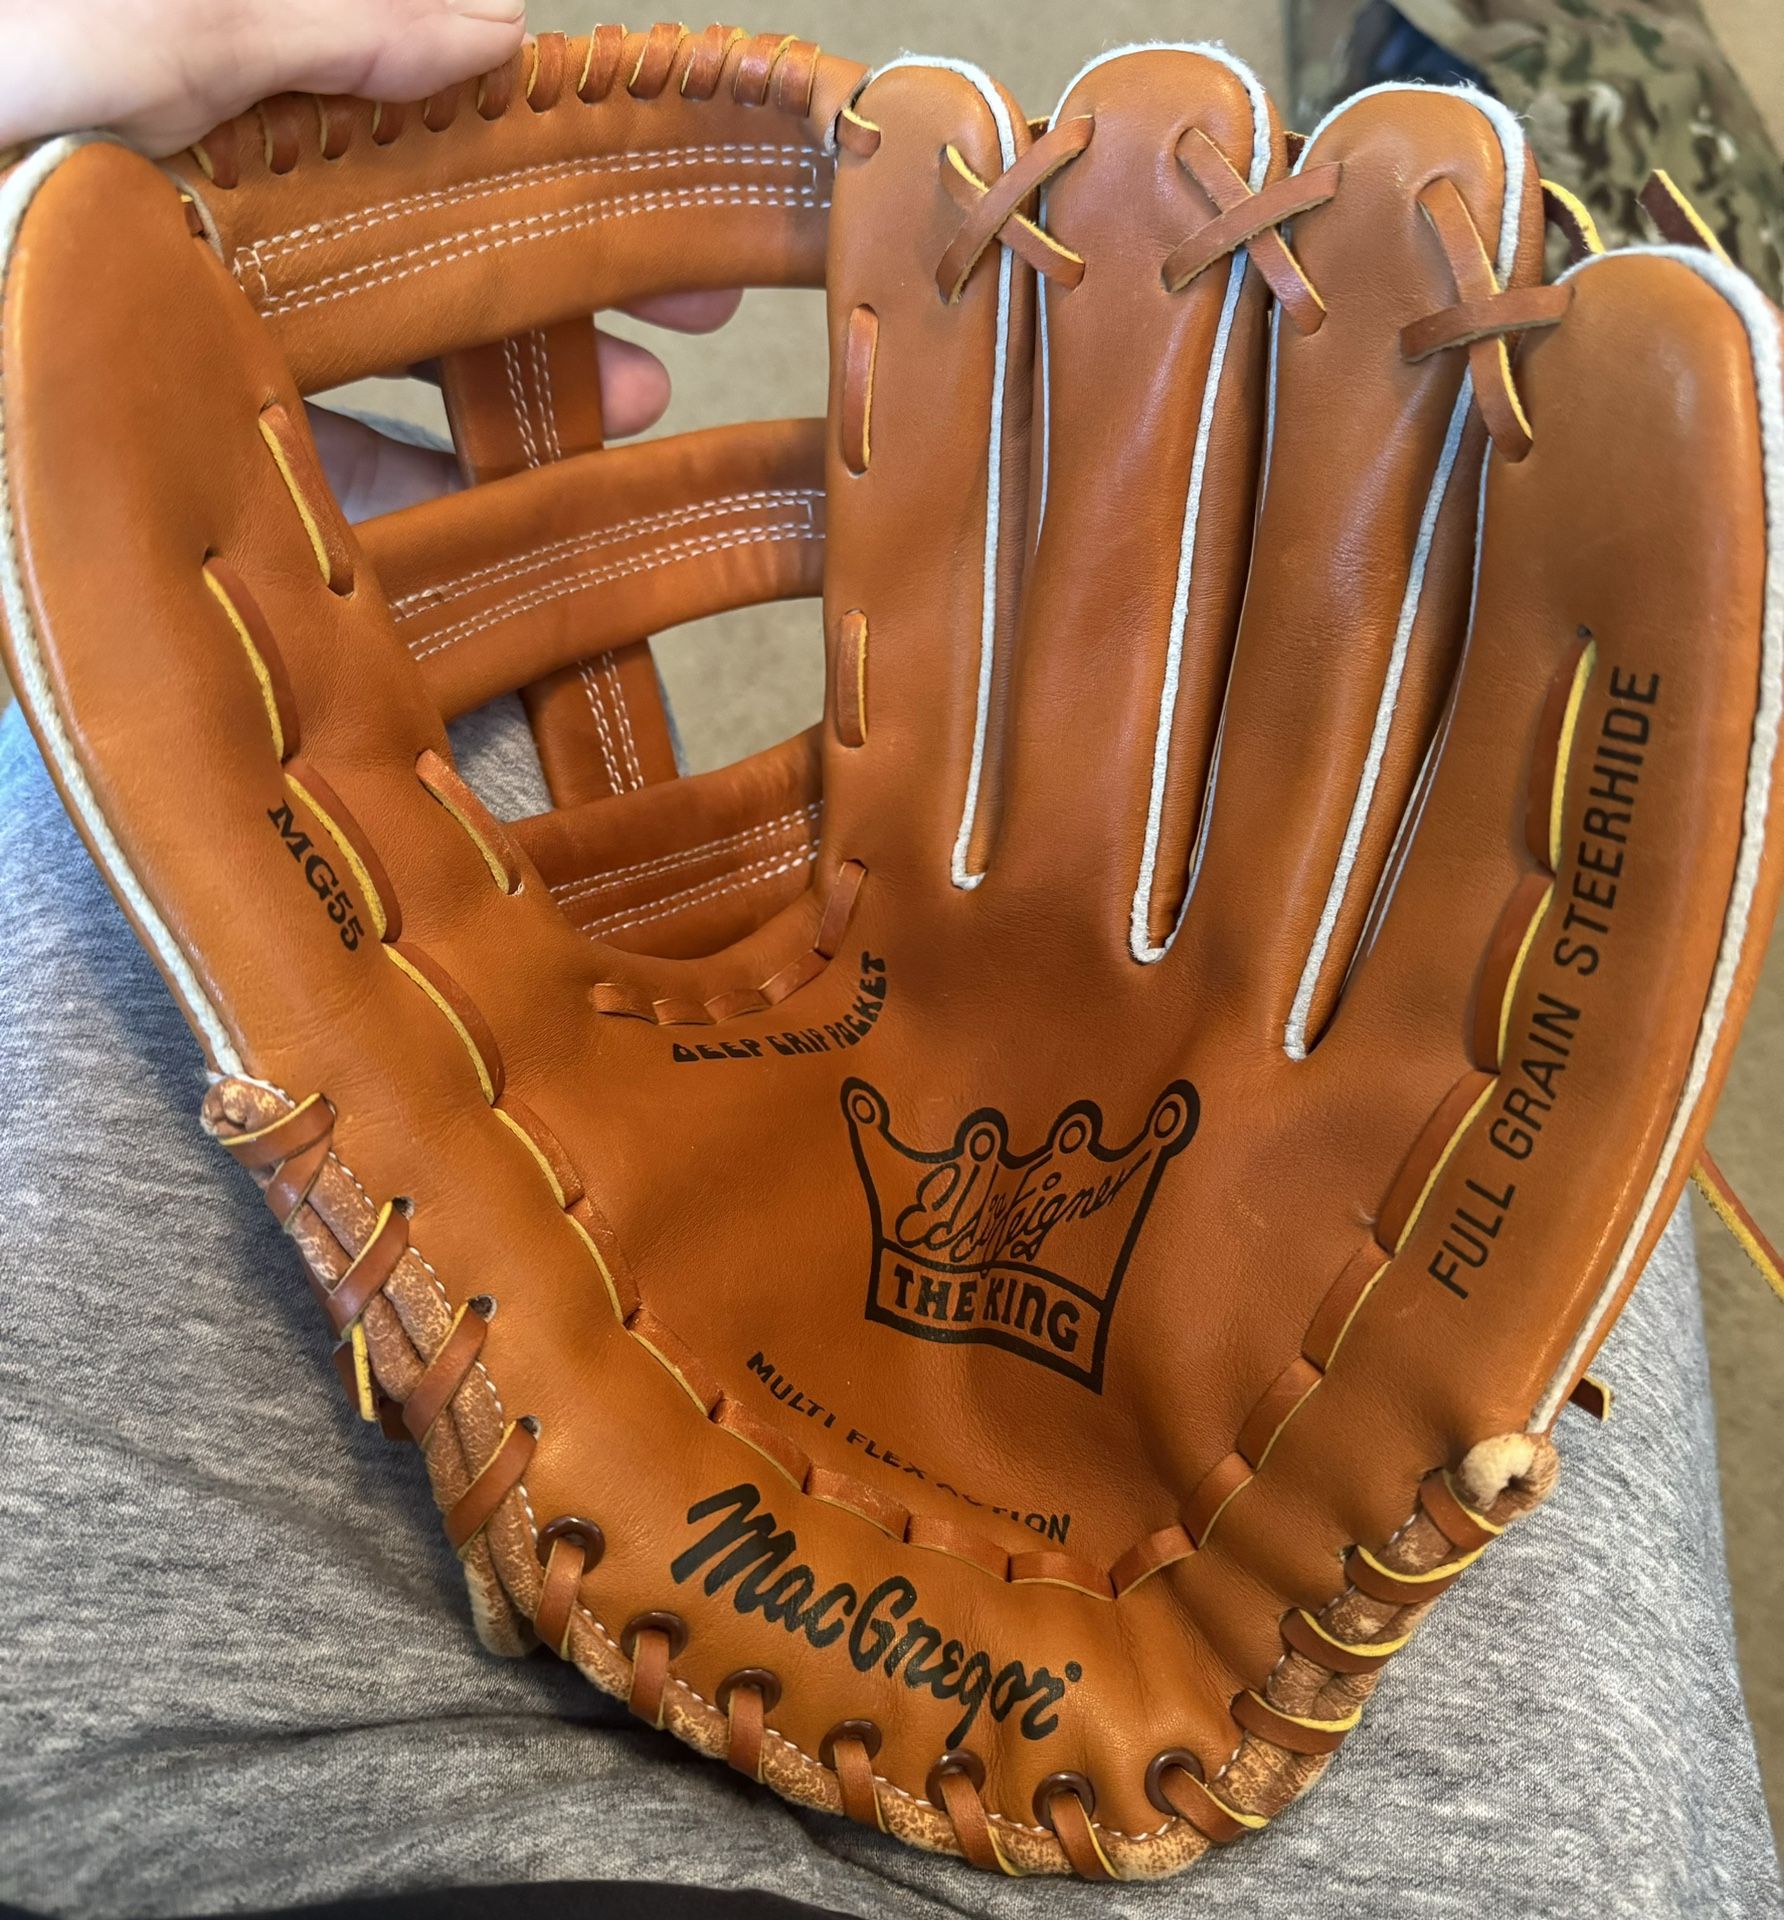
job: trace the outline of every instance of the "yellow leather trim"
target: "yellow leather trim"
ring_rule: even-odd
[[[1362,1710],[1360,1705],[1352,1709],[1349,1714],[1335,1719],[1323,1719],[1290,1713],[1274,1705],[1253,1689],[1250,1696],[1270,1713],[1297,1726],[1319,1733],[1348,1733],[1360,1724]]]
[[[1268,1823],[1268,1817],[1239,1810],[1225,1801],[1204,1784],[1203,1790],[1218,1809],[1241,1827],[1254,1832],[1263,1829]]]
[[[1523,935],[1509,975],[1501,1006],[1498,1026],[1496,1067],[1503,1067],[1510,1020],[1516,990],[1541,925],[1553,900],[1554,888],[1552,883],[1546,890]]]
[[[1655,168],[1652,176],[1662,187],[1668,198],[1692,229],[1699,243],[1705,250],[1724,262],[1730,262],[1727,251],[1691,201],[1665,168]]]
[[[376,1423],[378,1419],[376,1392],[370,1365],[369,1354],[362,1322],[355,1321],[347,1337],[352,1353],[356,1392],[357,1409],[362,1420],[368,1423]]]
[[[1533,429],[1516,382],[1513,377],[1508,345],[1505,337],[1501,335],[1494,341],[1504,393],[1510,403],[1517,425],[1527,439],[1533,438]]]
[[[1080,266],[1084,265],[1084,257],[1063,243],[1032,219],[1018,211],[1008,217],[1021,226],[1058,258]],[[989,184],[976,173],[951,143],[944,148],[945,157],[958,173],[982,194],[989,192]],[[996,241],[995,233],[987,240],[987,247]]]
[[[233,600],[208,567],[201,571],[207,588],[223,609],[247,657],[265,705],[276,756],[282,762],[285,757],[285,744],[277,703],[266,664]]]
[[[1711,1178],[1701,1162],[1693,1166],[1692,1180],[1722,1225],[1780,1300],[1784,1302],[1784,1277],[1770,1249],[1735,1211],[1722,1187]]]
[[[1356,1657],[1383,1657],[1399,1652],[1409,1643],[1412,1636],[1408,1633],[1392,1640],[1361,1644],[1346,1642],[1329,1633],[1315,1616],[1306,1609],[1298,1609],[1300,1616],[1318,1638],[1338,1651]]]
[[[271,452],[278,470],[291,497],[310,545],[322,578],[326,584],[330,578],[330,568],[325,544],[318,524],[289,464],[281,444],[262,417],[257,422],[260,435]]]
[[[301,1101],[287,1113],[264,1126],[250,1131],[228,1136],[228,1144],[243,1144],[257,1141],[276,1130],[287,1126],[298,1116],[317,1104],[322,1098],[321,1094],[313,1093]]]
[[[870,628],[867,618],[863,614],[857,657],[856,682],[857,728],[861,743],[865,746],[867,739],[867,669]],[[864,425],[863,454],[865,459],[868,452],[867,429]],[[867,419],[871,421],[871,373]]]
[[[1463,1117],[1432,1168],[1395,1244],[1394,1253],[1400,1252],[1410,1237],[1437,1182],[1460,1141],[1496,1091],[1498,1083],[1494,1080],[1489,1082]]]
[[[1209,1517],[1194,1545],[1197,1550],[1205,1546],[1220,1518],[1236,1496],[1255,1476],[1255,1468],[1229,1491]]]
[[[415,1436],[417,1444],[424,1447],[441,1418],[445,1418],[456,1398],[456,1388],[452,1397],[448,1400],[424,1433]],[[455,1312],[448,1331],[447,1342],[456,1333],[461,1322],[471,1310],[468,1304],[459,1306]],[[445,1347],[446,1342],[442,1342],[440,1346]]]
[[[1108,1855],[1101,1842],[1094,1821],[1089,1823],[1089,1836],[1093,1849],[1111,1880],[1119,1881],[1125,1878]]]
[[[1544,178],[1541,183],[1544,190],[1565,207],[1578,228],[1588,253],[1599,254],[1604,252],[1604,244],[1593,216],[1583,201],[1566,187],[1552,180]]]
[[[1287,1411],[1267,1440],[1252,1470],[1254,1475],[1262,1471],[1279,1439],[1286,1428],[1324,1382],[1326,1376],[1323,1371],[1318,1371],[1315,1378]]]
[[[1549,812],[1549,863],[1551,870],[1558,871],[1562,855],[1562,836],[1566,782],[1579,716],[1587,685],[1595,666],[1597,649],[1595,641],[1588,641],[1577,665],[1564,716],[1557,748],[1555,772]]]
[[[615,1283],[598,1246],[581,1222],[571,1213],[566,1213],[566,1218],[581,1238],[600,1274],[615,1318],[623,1327],[624,1315]]]
[[[626,1329],[659,1363],[685,1392],[705,1418],[709,1411],[705,1402],[673,1361],[645,1335],[634,1328]],[[732,1438],[747,1442],[746,1436],[727,1430]]]
[[[1356,1318],[1390,1264],[1389,1258],[1384,1257],[1374,1274],[1360,1292],[1331,1347],[1325,1371],[1329,1372]]]
[[[490,845],[471,819],[454,801],[450,795],[418,774],[418,778],[431,797],[437,801],[473,843],[500,890],[506,895],[516,890],[509,885],[509,877]]]
[[[778,1475],[797,1491],[802,1490],[802,1481],[790,1473],[785,1465],[773,1454],[755,1440],[750,1433],[738,1427],[727,1425],[721,1429],[730,1437],[751,1448]],[[650,1350],[660,1361],[661,1355],[651,1346]],[[649,1348],[649,1341],[641,1341]]]
[[[1445,1468],[1442,1478],[1446,1487],[1466,1517],[1487,1533],[1497,1536],[1504,1532],[1503,1525],[1493,1523],[1462,1495],[1451,1472]]]
[[[388,916],[378,889],[349,840],[335,821],[309,790],[287,770],[285,774],[286,783],[299,797],[307,808],[324,826],[345,860],[373,919],[375,936],[382,942],[388,929]],[[430,996],[438,1000],[438,995],[429,987]],[[463,1031],[454,1015],[454,1025]],[[489,1083],[484,1075],[486,1090]],[[413,975],[413,968],[405,968]]]
[[[392,946],[386,945],[381,948],[386,957],[422,989],[447,1020],[460,1039],[473,1063],[485,1100],[494,1106],[494,1088],[482,1055],[456,1012],[427,979]]]
[[[381,1237],[394,1210],[394,1202],[388,1200],[380,1207],[374,1230],[351,1261],[336,1286],[344,1286]],[[366,1364],[361,1317],[354,1320],[345,1338],[352,1338],[355,1345],[356,1366],[362,1367]],[[361,1416],[369,1420],[376,1418],[375,1405],[371,1411],[366,1411],[368,1387],[361,1386]]]
[[[560,1209],[566,1205],[566,1196],[553,1169],[535,1140],[516,1120],[499,1105],[495,1104],[492,1109],[529,1151],[543,1173]]]
[[[1365,1548],[1358,1545],[1355,1551],[1363,1561],[1386,1579],[1410,1585],[1422,1585],[1450,1579],[1468,1567],[1485,1551],[1484,1547],[1475,1549],[1437,1567],[1416,1573],[1400,1571],[1386,1566]]]

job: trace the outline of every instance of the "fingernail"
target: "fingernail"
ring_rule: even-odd
[[[445,0],[452,11],[471,18],[495,24],[508,25],[523,21],[526,10],[525,0]]]

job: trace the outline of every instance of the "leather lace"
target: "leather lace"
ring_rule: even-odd
[[[1297,330],[1305,334],[1317,331],[1325,316],[1324,304],[1280,230],[1291,219],[1327,203],[1337,192],[1343,170],[1339,163],[1324,164],[1281,178],[1255,192],[1222,151],[1200,128],[1191,128],[1179,141],[1175,157],[1216,209],[1214,218],[1186,238],[1165,260],[1162,278],[1173,293],[1242,247]]]
[[[943,185],[963,210],[963,219],[937,266],[936,281],[943,298],[950,303],[958,299],[975,266],[994,242],[1007,246],[1040,273],[1068,288],[1077,286],[1084,272],[1084,259],[1049,233],[1023,209],[1043,185],[1084,152],[1094,133],[1094,119],[1084,116],[1060,123],[1041,135],[1009,169],[991,183],[979,178],[952,144],[944,148],[939,165]]]
[[[1476,403],[1497,451],[1512,462],[1525,458],[1533,443],[1533,431],[1513,377],[1509,339],[1523,332],[1557,324],[1571,302],[1572,288],[1566,285],[1503,289],[1479,232],[1454,181],[1442,176],[1424,189],[1418,201],[1442,248],[1456,286],[1457,302],[1408,326],[1402,334],[1402,351],[1413,362],[1450,347],[1463,347],[1468,353]]]

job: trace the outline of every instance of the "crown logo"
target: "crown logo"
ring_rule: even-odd
[[[1135,1138],[1121,1147],[1104,1146],[1102,1113],[1092,1101],[1074,1102],[1057,1115],[1041,1145],[1026,1153],[1011,1152],[1006,1117],[994,1108],[980,1108],[961,1122],[951,1143],[937,1151],[919,1150],[893,1134],[886,1097],[864,1080],[850,1079],[841,1098],[871,1218],[873,1253],[865,1317],[910,1335],[934,1341],[994,1345],[1043,1365],[1100,1393],[1110,1321],[1123,1278],[1164,1171],[1195,1134],[1199,1097],[1188,1082],[1174,1082],[1159,1095]]]

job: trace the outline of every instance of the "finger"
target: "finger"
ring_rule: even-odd
[[[671,395],[670,375],[661,360],[647,348],[604,331],[600,334],[598,359],[602,416],[606,438],[620,438],[641,433],[656,424],[666,411]],[[387,377],[410,376],[437,387],[441,379],[439,362],[430,360]]]
[[[1571,304],[1553,329],[1526,341],[1515,370],[1534,440],[1521,464],[1489,456],[1476,611],[1454,708],[1403,870],[1314,1066],[1336,1076],[1459,1084],[1480,1103],[1406,1229],[1405,1272],[1468,1302],[1465,1392],[1512,1374],[1508,1353],[1527,1352],[1533,1324],[1551,1329],[1552,1396],[1527,1417],[1540,1431],[1579,1375],[1679,1188],[1749,996],[1776,898],[1780,788],[1775,779],[1784,648],[1784,401],[1777,315],[1747,278],[1706,252],[1592,257],[1567,280]],[[1582,1200],[1625,1207],[1626,1236],[1557,1273],[1553,1256]],[[1417,1330],[1430,1349],[1426,1316],[1407,1312],[1375,1323]],[[1451,1055],[1441,1076],[1429,1069],[1438,1045]]]
[[[1230,981],[1259,1033],[1298,1059],[1314,1046],[1332,1014],[1454,671],[1466,621],[1482,414],[1495,404],[1466,343],[1421,355],[1409,343],[1419,325],[1499,298],[1491,290],[1538,277],[1542,236],[1540,195],[1520,125],[1496,101],[1463,91],[1395,89],[1358,97],[1315,133],[1297,172],[1335,162],[1343,171],[1334,199],[1293,222],[1289,241],[1327,313],[1313,333],[1276,320],[1266,469],[1250,578],[1208,804],[1206,851],[1186,913],[1185,941],[1224,976],[1243,952],[1243,979]]]
[[[1026,512],[1032,268],[973,221],[980,196],[1019,163],[1029,133],[1019,111],[982,73],[946,62],[898,61],[875,77],[858,99],[838,164],[828,280],[832,381],[825,608],[832,666],[825,771],[827,849],[883,874],[917,865],[927,883],[975,885],[975,837],[995,790],[999,713]]]
[[[288,90],[414,100],[503,63],[520,46],[525,0],[314,0],[297,7],[284,0],[56,0],[0,0],[0,40],[7,52],[0,69],[0,147],[56,132],[92,127],[113,128],[154,157],[174,152],[259,100]]]
[[[736,315],[743,297],[741,289],[714,291],[695,291],[659,296],[625,305],[620,310],[647,323],[690,334],[705,334],[721,328]],[[426,360],[410,366],[386,370],[380,377],[394,378],[413,377],[438,387],[442,382],[439,360]],[[603,332],[603,345],[612,338]]]
[[[307,408],[312,433],[325,474],[349,521],[358,522],[455,491],[461,484],[457,459],[452,455],[394,439],[366,423],[313,404]]]
[[[671,399],[671,377],[659,357],[643,346],[602,329],[597,342],[602,434],[607,439],[623,438],[646,430],[660,421]],[[443,383],[439,361],[427,361],[406,370],[409,375],[437,387]]]
[[[644,431],[656,423],[666,411],[671,395],[670,376],[660,359],[648,349],[604,331],[599,342],[599,366],[602,405],[607,437],[620,438]]]
[[[714,331],[728,323],[737,312],[743,297],[741,289],[707,291],[701,290],[660,295],[628,304],[623,310],[635,317],[653,324],[685,333],[702,334]]]
[[[1224,53],[1180,46],[1127,49],[1091,64],[1063,98],[1052,125],[1093,128],[1085,150],[1049,184],[1045,223],[1086,259],[1081,285],[1042,284],[1044,512],[1018,647],[1007,824],[991,863],[1000,883],[1084,900],[1098,938],[1138,959],[1157,959],[1174,928],[1244,586],[1263,399],[1266,284],[1243,249],[1215,252],[1187,282],[1167,270],[1190,236],[1205,234],[1223,212],[1188,168],[1220,169],[1217,187],[1240,209],[1268,209],[1287,162],[1281,133],[1257,80]]]

